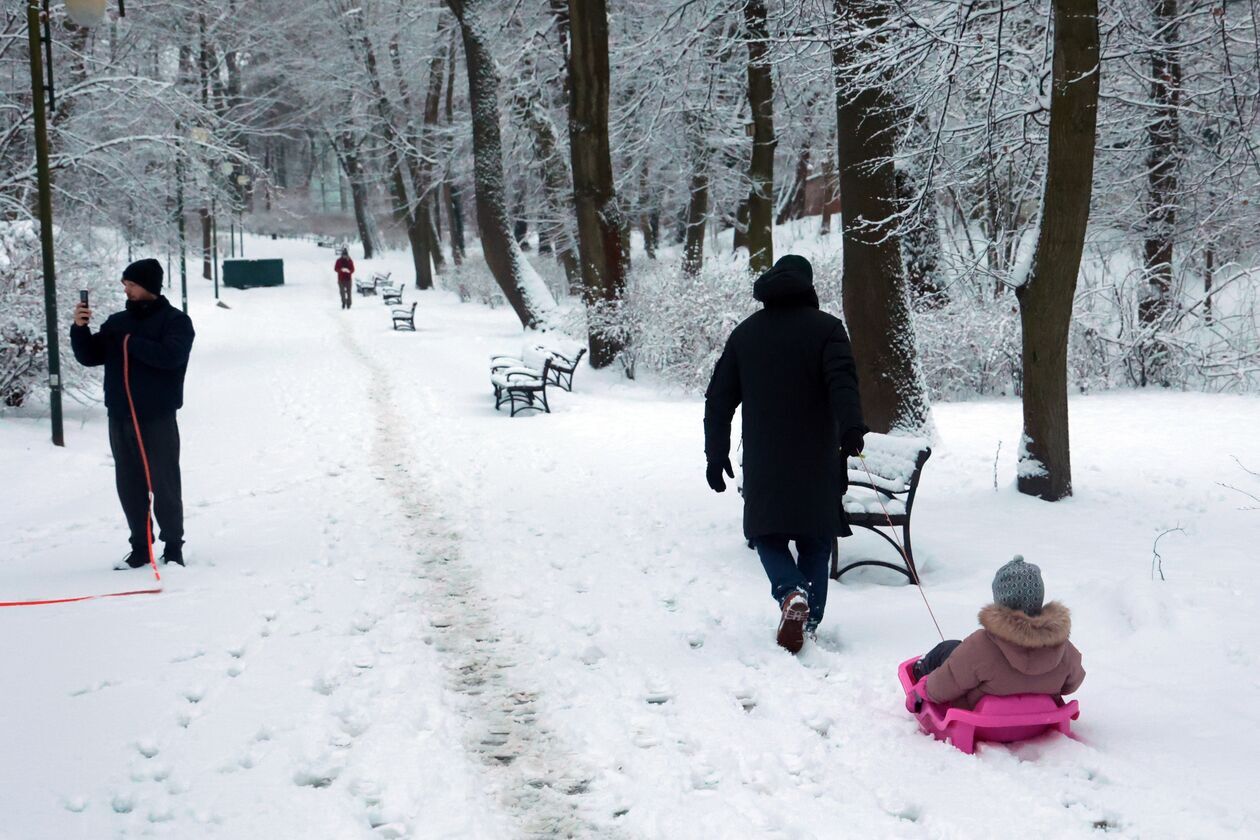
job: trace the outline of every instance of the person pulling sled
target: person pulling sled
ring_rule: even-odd
[[[706,390],[704,425],[707,483],[717,493],[726,489],[723,473],[734,478],[730,457],[731,422],[736,408],[742,405],[744,536],[757,551],[780,609],[777,643],[794,654],[801,651],[806,634],[812,635],[824,617],[832,539],[850,535],[841,502],[848,485],[845,456],[861,453],[867,428],[863,421],[855,362],[843,321],[820,310],[809,261],[798,255],[786,255],[754,282],[753,296],[765,306],[733,329]],[[795,543],[796,557],[790,552],[789,543]]]

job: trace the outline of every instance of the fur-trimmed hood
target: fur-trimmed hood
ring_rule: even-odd
[[[1060,603],[1052,601],[1045,606],[1040,614],[1034,616],[995,604],[989,604],[980,611],[978,618],[979,622],[1013,668],[1023,673],[1033,675],[1046,673],[1057,667],[1063,658],[1070,635],[1071,623],[1069,610]]]

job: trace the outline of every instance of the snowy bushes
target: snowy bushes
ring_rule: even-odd
[[[0,222],[0,407],[21,407],[35,393],[40,392],[47,377],[46,332],[41,254],[37,229],[33,223],[24,222]],[[94,308],[101,314],[111,311],[109,300],[120,301],[121,289],[116,283],[101,276],[100,266],[110,264],[115,257],[99,239],[84,242],[63,234],[59,239],[57,255],[59,311],[57,327],[60,337],[63,385],[70,391],[96,377],[76,363],[70,353],[67,335],[71,312],[79,287],[91,290]],[[99,313],[95,322],[98,326],[103,319]]]
[[[39,268],[40,244],[32,224],[0,224],[0,404],[10,407],[22,406],[44,367],[45,342]]]

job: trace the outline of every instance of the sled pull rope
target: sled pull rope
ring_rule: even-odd
[[[911,565],[903,545],[880,492],[876,490],[875,495],[882,509],[896,544],[907,567],[912,573],[912,579],[916,586],[941,640],[945,640],[943,633],[931,607],[921,583],[921,579],[916,568]],[[874,478],[866,464],[866,456],[859,452],[857,456],[860,461],[872,487],[876,486]]]
[[[148,460],[130,388],[130,368],[128,348],[130,337],[129,333],[123,339],[123,356],[124,386],[144,470],[149,501],[147,515],[146,537],[149,563],[152,569],[157,586],[153,588],[60,598],[20,601],[0,602],[0,607],[36,606],[79,602],[107,598],[146,594],[162,594],[161,578],[156,562],[153,550],[152,519],[152,502],[153,490]]]

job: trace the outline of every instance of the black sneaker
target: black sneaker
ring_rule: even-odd
[[[175,564],[184,567],[185,563],[182,554],[182,548],[177,548],[167,547],[162,555],[161,560],[163,565]]]
[[[147,565],[149,561],[147,556],[147,552],[142,552],[133,550],[113,567],[114,570],[125,570],[141,568]]]

